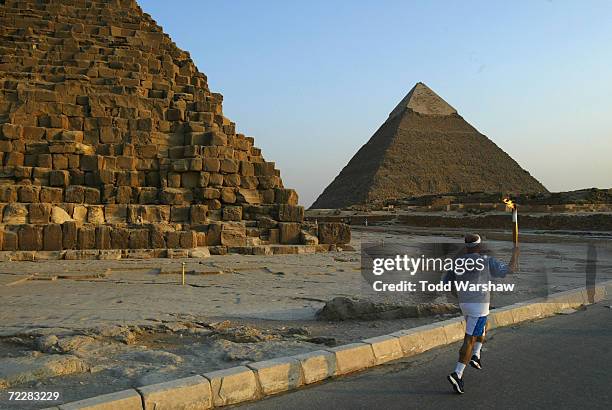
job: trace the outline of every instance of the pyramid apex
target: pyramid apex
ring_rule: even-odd
[[[432,90],[428,86],[421,82],[417,82],[415,85],[393,110],[388,117],[392,118],[402,113],[407,109],[411,110],[418,113],[428,115],[450,115],[458,113],[454,108]]]

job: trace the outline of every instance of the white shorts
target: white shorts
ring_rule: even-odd
[[[488,316],[474,317],[476,316],[465,316],[466,324],[466,334],[472,336],[484,336],[486,332],[486,325]]]

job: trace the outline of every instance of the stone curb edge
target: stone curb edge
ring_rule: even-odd
[[[172,409],[177,408],[206,409],[255,400],[334,377],[362,370],[401,358],[408,357],[463,339],[464,333],[464,321],[461,316],[443,321],[364,340],[349,344],[302,354],[262,361],[156,384],[139,387],[60,405],[48,409],[73,410],[77,409],[98,410],[123,409],[127,410]],[[547,298],[535,299],[492,310],[490,314],[490,329],[513,325],[522,322],[551,316],[566,309],[590,304],[588,291],[585,287],[552,294]],[[595,285],[592,302],[602,301],[612,289],[612,280]]]

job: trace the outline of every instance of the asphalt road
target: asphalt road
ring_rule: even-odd
[[[460,395],[454,394],[445,376],[454,369],[457,358],[458,344],[432,350],[415,358],[399,361],[358,374],[337,379],[240,407],[246,409],[443,409],[488,409],[492,408],[535,409],[579,409],[612,408],[612,311],[609,300],[569,315],[563,315],[491,332],[489,340],[483,349],[482,357],[484,369],[478,370],[468,367],[464,374],[466,394]]]

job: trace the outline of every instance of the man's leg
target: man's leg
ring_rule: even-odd
[[[485,340],[486,332],[488,325],[487,316],[478,318],[473,334],[475,335],[475,340],[470,361],[469,362],[471,366],[477,369],[482,369],[481,358],[481,349],[483,344]]]
[[[463,343],[460,350],[459,355],[459,359],[457,365],[463,364],[464,366],[468,364],[471,358],[474,345],[478,337],[467,334],[465,334]],[[460,374],[458,373],[459,376],[462,377],[463,369]]]
[[[447,376],[448,381],[450,382],[455,392],[460,394],[464,393],[463,373],[467,364],[470,360],[471,354],[475,341],[475,337],[468,334],[465,334],[463,343],[459,352],[459,359],[454,370],[454,372]]]

